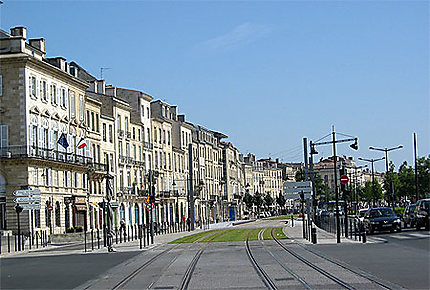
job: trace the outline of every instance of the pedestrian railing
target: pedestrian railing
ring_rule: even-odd
[[[39,248],[42,248],[48,246],[49,240],[48,230],[41,230],[39,231],[23,233],[17,234],[19,233],[8,233],[4,235],[0,235],[0,254],[4,253],[8,253],[17,252]]]
[[[339,219],[340,229],[340,233],[343,237],[360,241],[364,243],[367,241],[366,232],[363,223],[355,218],[351,217],[346,218],[345,216],[340,216]],[[326,231],[331,233],[336,234],[337,229],[336,218],[334,215],[329,215],[325,216],[316,216],[314,221],[316,226]]]

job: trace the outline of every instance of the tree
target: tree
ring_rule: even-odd
[[[277,198],[276,197],[276,202],[282,210],[282,207],[283,209],[286,203],[286,201],[284,197],[281,192],[280,192]]]
[[[398,192],[399,192],[401,196],[405,196],[411,198],[415,196],[415,178],[414,169],[408,165],[406,161],[404,161],[404,163],[400,166],[398,174],[399,185]]]
[[[418,186],[420,197],[425,197],[429,195],[430,193],[430,154],[427,158],[425,157],[419,158],[417,161],[418,184]]]
[[[371,181],[366,182],[363,193],[363,195],[367,202],[373,201],[373,204],[374,202],[381,199],[383,193],[382,188],[378,181],[377,182],[376,178],[373,184]]]
[[[243,201],[248,209],[252,209],[253,203],[253,198],[251,194],[247,191],[246,190],[244,197],[243,196]]]
[[[400,197],[399,192],[400,184],[399,180],[398,175],[394,170],[395,166],[393,162],[390,162],[389,169],[389,171],[385,174],[383,182],[383,188],[386,194],[385,199],[390,201],[391,197],[391,192],[394,191],[394,198],[396,201],[396,195]]]
[[[304,169],[300,169],[296,171],[295,176],[295,180],[299,182],[300,181],[304,181],[305,179],[305,171]]]
[[[264,203],[267,208],[268,210],[272,204],[273,204],[274,200],[270,194],[268,193],[267,193],[264,198]]]
[[[257,191],[254,195],[253,198],[253,204],[257,207],[257,211],[259,214],[260,210],[260,209],[263,204],[263,199],[262,194]]]

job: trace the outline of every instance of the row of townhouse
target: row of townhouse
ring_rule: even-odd
[[[113,192],[114,226],[148,224],[151,219],[157,223],[174,223],[183,222],[194,212],[193,220],[198,224],[216,222],[241,218],[245,210],[242,200],[244,192],[270,194],[275,198],[282,188],[282,182],[294,173],[294,167],[269,160],[255,160],[255,156],[249,155],[245,158],[233,144],[225,141],[227,135],[187,121],[184,114],[178,114],[178,107],[156,99],[142,91],[106,85],[105,81],[96,78],[75,62],[68,62],[64,57],[46,58],[45,42],[43,38],[27,40],[26,27],[15,27],[9,32],[0,31],[0,230],[17,230],[17,217],[13,193],[20,189],[36,189],[41,191],[41,210],[26,210],[21,215],[21,228],[25,231],[47,230],[51,234],[63,234],[74,229],[102,229],[106,218],[103,206],[109,185],[107,176],[114,176],[110,182]],[[155,206],[151,211],[147,211],[147,198],[152,186],[155,193]],[[190,211],[191,203],[195,207]]]

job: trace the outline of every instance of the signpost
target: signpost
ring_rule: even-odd
[[[284,196],[285,199],[301,199],[302,207],[302,216],[303,224],[302,222],[303,234],[303,238],[307,237],[306,236],[305,231],[305,227],[304,206],[305,200],[307,201],[311,198],[313,193],[312,190],[312,185],[311,181],[306,181],[302,182],[284,182],[283,186]],[[310,212],[310,208],[311,207],[307,206],[307,214],[309,220]],[[308,202],[306,203],[309,204]]]

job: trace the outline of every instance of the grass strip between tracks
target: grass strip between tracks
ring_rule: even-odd
[[[181,238],[171,242],[176,244],[179,243],[191,243],[198,240],[199,243],[212,242],[224,242],[241,241],[245,241],[250,232],[249,240],[258,240],[258,235],[261,230],[264,229],[263,238],[266,240],[272,240],[271,233],[272,228],[249,228],[247,229],[234,229],[214,230],[200,233]],[[281,228],[274,228],[274,235],[279,239],[285,239],[287,238],[284,234]],[[215,232],[224,233],[215,237],[212,234]]]

